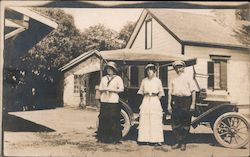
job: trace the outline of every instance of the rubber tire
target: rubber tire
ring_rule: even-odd
[[[248,139],[245,140],[242,144],[238,145],[234,145],[226,144],[220,137],[217,131],[217,127],[215,126],[219,125],[219,124],[222,119],[222,118],[233,117],[231,116],[236,117],[240,119],[244,122],[247,127],[248,133],[249,131],[249,122],[247,118],[241,114],[240,113],[232,112],[229,112],[225,113],[218,117],[215,122],[213,128],[215,138],[219,144],[220,144],[225,147],[230,148],[236,149],[239,148],[243,147],[248,144],[249,140],[249,133],[248,135]]]

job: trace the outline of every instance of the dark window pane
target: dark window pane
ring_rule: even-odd
[[[145,27],[146,27],[145,31],[146,29],[145,34],[146,38],[144,39],[146,39],[145,43],[145,45],[146,43],[145,48],[148,49],[152,48],[152,20],[148,20],[147,22],[146,20]]]
[[[227,90],[227,61],[221,61],[221,89],[226,90]]]
[[[208,88],[214,88],[214,62],[210,61],[209,63],[208,61]]]
[[[138,68],[139,67],[131,66],[131,72],[130,70],[131,73],[130,75],[131,77],[130,76],[131,80],[130,79],[131,82],[130,81],[131,86],[136,86],[137,88],[138,84],[138,80],[139,82],[138,77],[138,71],[139,73]]]
[[[159,73],[159,77],[162,82],[162,83],[164,87],[168,87],[168,67],[166,66],[162,67],[160,67]]]

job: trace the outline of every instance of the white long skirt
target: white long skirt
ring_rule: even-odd
[[[163,129],[162,118],[163,114],[162,113],[162,109],[161,104],[158,97],[156,96],[152,97],[148,96],[144,96],[142,103],[140,107],[140,117],[139,122],[138,141],[141,142],[149,142],[153,143],[158,142],[164,142]]]

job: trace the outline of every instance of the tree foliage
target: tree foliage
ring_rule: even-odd
[[[250,31],[250,25],[248,24],[243,24],[239,29],[235,30],[236,35],[235,35],[241,43],[247,46],[248,48],[250,45],[250,33],[249,35]]]
[[[239,21],[237,22],[239,22],[241,27],[235,30],[235,35],[241,43],[242,43],[248,47],[250,46],[250,33],[249,35],[250,31],[250,16],[249,12],[250,13],[249,9],[237,9],[235,15],[236,13],[236,17]]]
[[[237,9],[235,13],[236,15],[236,17],[237,19],[247,21],[248,20],[249,22],[250,18],[250,12],[248,8],[244,9],[246,8],[241,8],[243,9]]]
[[[91,26],[85,30],[82,34],[83,38],[83,41],[81,42],[84,42],[86,46],[86,51],[93,49],[100,50],[110,50],[117,49],[121,48],[121,45],[122,41],[118,39],[118,33],[115,31],[111,29],[106,27],[102,24],[96,24],[98,25]]]
[[[124,48],[134,27],[134,22],[129,22],[118,32],[106,27],[102,24],[98,24],[90,27],[81,32],[75,26],[73,17],[60,9],[42,8],[34,8],[35,11],[48,17],[54,20],[58,23],[58,28],[54,30],[27,52],[29,53],[21,59],[27,63],[30,69],[37,77],[41,77],[46,80],[53,80],[53,72],[61,67],[67,63],[74,58],[88,51],[93,49],[100,50],[110,50]]]
[[[135,25],[135,23],[131,21],[128,21],[126,25],[124,25],[124,26],[119,33],[119,39],[123,41],[122,46],[120,47],[124,48],[126,45],[134,29]]]
[[[54,30],[38,43],[29,51],[27,56],[23,59],[29,62],[33,70],[49,70],[52,68],[57,68],[63,65],[73,58],[77,56],[82,53],[83,53],[85,45],[81,42],[82,38],[80,32],[76,27],[72,16],[67,14],[63,11],[59,9],[35,9],[38,11],[56,20],[58,24],[58,28]]]

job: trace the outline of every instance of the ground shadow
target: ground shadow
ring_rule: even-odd
[[[47,127],[33,122],[22,118],[14,115],[6,114],[6,117],[5,115],[3,125],[4,131],[19,132],[53,132],[56,131],[52,129]]]
[[[187,143],[192,143],[199,144],[203,143],[204,144],[208,144],[214,146],[219,146],[219,145],[214,137],[214,135],[210,133],[190,133],[188,137]],[[172,132],[173,131],[164,131],[164,144],[173,146],[176,142],[175,138]],[[132,128],[129,133],[124,139],[125,140],[135,140],[136,142],[138,134],[138,130],[136,128]]]

